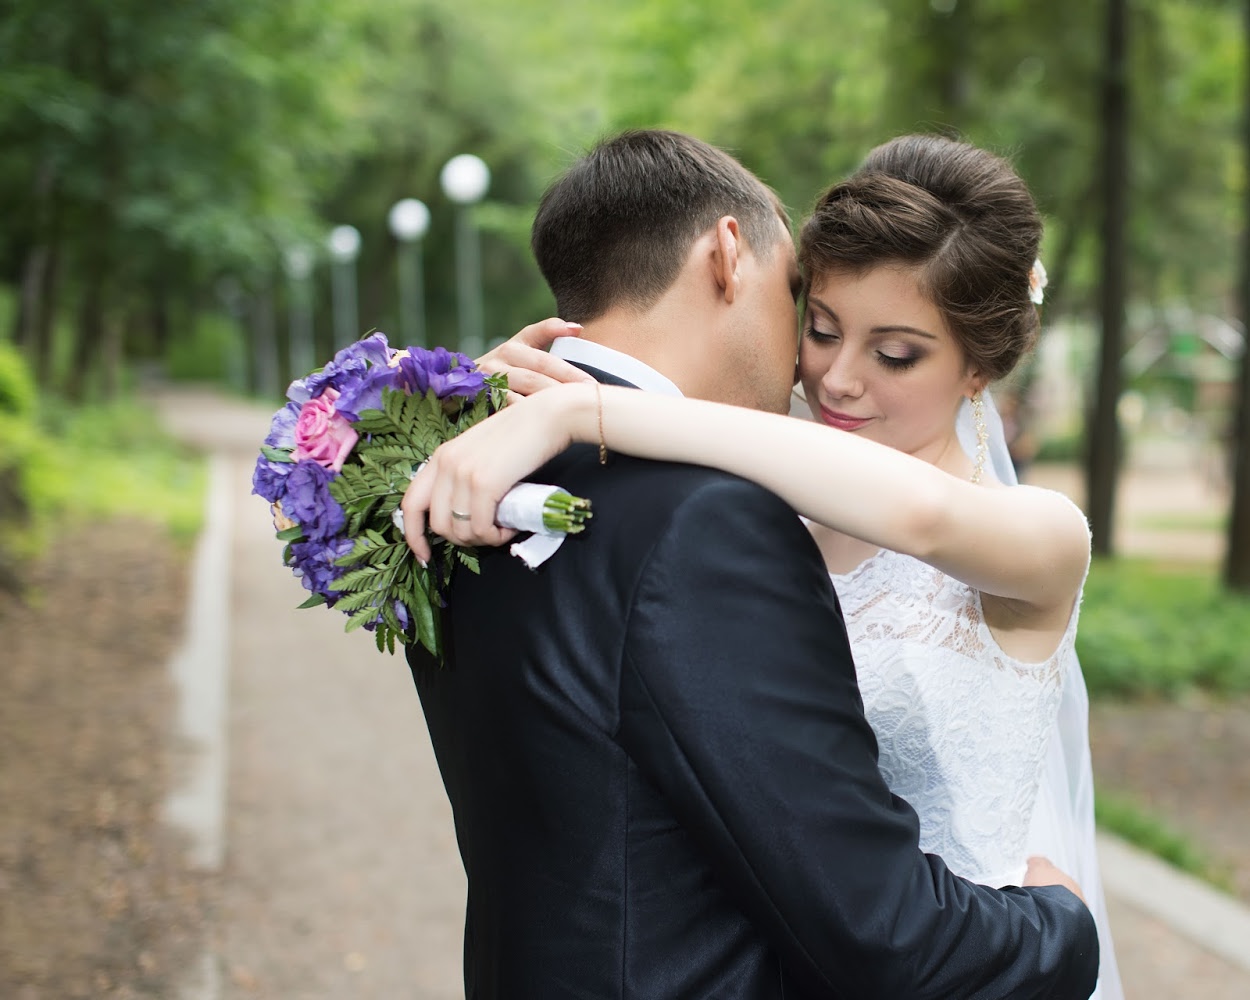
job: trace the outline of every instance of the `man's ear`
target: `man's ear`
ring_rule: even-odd
[[[713,256],[713,264],[714,276],[718,286],[722,291],[726,303],[731,304],[735,299],[739,282],[739,248],[741,239],[738,221],[733,216],[723,216],[716,222],[716,246]]]

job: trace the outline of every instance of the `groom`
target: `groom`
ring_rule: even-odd
[[[441,670],[416,646],[408,654],[453,813],[469,887],[463,963],[468,998],[617,998],[1086,997],[1093,989],[1099,957],[1094,922],[1077,896],[1059,886],[997,891],[965,882],[919,850],[917,816],[887,789],[880,774],[839,609],[818,550],[794,511],[767,490],[721,472],[612,456],[603,467],[593,446],[569,449],[534,476],[594,501],[594,524],[535,573],[503,550],[483,551],[480,576],[458,575],[445,622],[449,664]],[[793,378],[798,272],[783,209],[770,191],[731,157],[686,135],[646,130],[610,139],[572,167],[544,196],[533,228],[534,251],[563,317],[586,327],[567,355],[600,381],[784,412]]]

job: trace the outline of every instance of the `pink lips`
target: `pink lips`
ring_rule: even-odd
[[[854,431],[868,424],[870,420],[862,418],[856,418],[846,414],[839,413],[829,410],[822,406],[820,410],[822,420],[828,425],[844,431]]]

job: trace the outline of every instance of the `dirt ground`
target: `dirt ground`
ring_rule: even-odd
[[[174,974],[185,965],[203,930],[211,885],[184,869],[182,848],[162,825],[159,811],[170,783],[169,760],[172,692],[166,666],[183,620],[188,557],[149,525],[120,523],[71,532],[31,571],[25,604],[6,594],[0,598],[0,996],[13,1000],[61,1000],[65,998],[162,998],[175,996]]]
[[[1214,865],[1226,872],[1238,897],[1250,904],[1250,733],[1250,696],[1221,702],[1197,695],[1177,703],[1128,704],[1117,702],[1096,702],[1091,709],[1091,742],[1097,793],[1123,795],[1201,850]]]

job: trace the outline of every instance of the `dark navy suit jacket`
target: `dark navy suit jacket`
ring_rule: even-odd
[[[454,817],[468,884],[464,953],[466,994],[470,1000],[608,998],[612,1000],[836,998],[1083,998],[1093,990],[1099,958],[1094,921],[1078,899],[1062,887],[992,890],[963,881],[918,849],[918,821],[910,806],[890,794],[878,770],[876,740],[864,716],[844,624],[820,554],[795,512],[770,491],[718,471],[613,456],[603,468],[593,447],[577,446],[533,476],[593,500],[593,520],[535,572],[502,549],[482,552],[480,577],[463,571],[454,579],[444,626],[450,662],[440,669],[418,646],[408,654]]]

